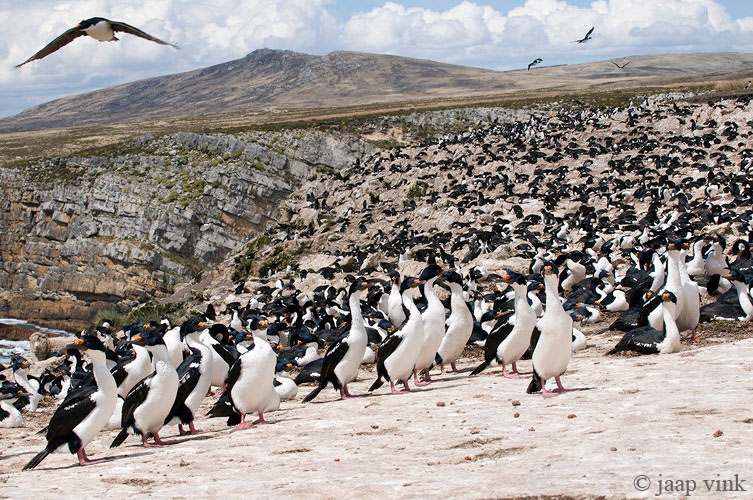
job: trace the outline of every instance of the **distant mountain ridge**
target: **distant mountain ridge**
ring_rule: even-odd
[[[257,111],[272,108],[298,108],[346,106],[420,99],[503,94],[534,90],[570,90],[640,82],[674,82],[693,79],[703,75],[722,75],[737,72],[753,75],[753,54],[735,53],[710,53],[631,56],[619,60],[631,62],[623,71],[608,61],[501,72],[396,56],[341,51],[319,56],[281,50],[259,49],[242,58],[189,72],[146,79],[105,89],[67,97],[33,107],[17,115],[0,120],[0,132],[102,124],[242,111]]]

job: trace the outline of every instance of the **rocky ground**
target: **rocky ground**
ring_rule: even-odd
[[[753,482],[749,449],[753,415],[747,402],[753,386],[748,375],[753,367],[753,330],[747,325],[734,325],[721,335],[710,329],[701,334],[701,344],[683,344],[682,352],[667,356],[607,357],[602,355],[618,338],[614,336],[589,334],[589,348],[574,355],[564,379],[565,387],[582,389],[550,399],[524,393],[528,380],[504,380],[496,368],[473,378],[467,372],[479,361],[469,352],[459,365],[463,373],[436,377],[438,382],[409,394],[390,395],[383,389],[365,398],[340,402],[327,390],[312,404],[298,402],[311,388],[301,387],[296,401],[283,403],[280,411],[268,415],[273,423],[233,433],[221,419],[200,419],[197,426],[208,433],[182,439],[173,429],[163,434],[172,444],[160,449],[142,449],[133,436],[120,449],[107,449],[116,432],[103,433],[87,448],[92,457],[112,457],[108,463],[81,468],[69,453],[51,455],[34,472],[19,471],[46,441],[34,432],[45,425],[55,405],[48,405],[26,421],[23,428],[2,431],[3,448],[0,457],[0,498],[121,497],[195,498],[199,497],[312,498],[523,498],[564,499],[685,498],[684,493],[668,492],[664,480],[688,489],[695,483],[694,498],[723,499],[749,498]],[[716,492],[717,480],[736,480],[746,491]],[[373,370],[363,369],[354,392],[363,393],[374,378]]]

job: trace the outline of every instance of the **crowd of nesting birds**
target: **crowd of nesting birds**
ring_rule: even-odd
[[[345,180],[321,179],[302,187],[303,206],[328,216],[332,225],[281,224],[268,230],[274,244],[327,242],[319,250],[327,266],[283,269],[272,279],[241,282],[231,294],[216,292],[204,311],[175,326],[162,317],[114,332],[106,321],[79,336],[66,356],[39,378],[30,377],[28,360],[13,360],[14,382],[3,381],[0,426],[21,425],[19,410],[34,411],[44,395],[55,395],[62,400],[46,429],[48,445],[25,466],[31,469],[59,447],[78,454],[79,464],[91,463],[84,448],[101,429],[121,428],[111,446],[119,446],[131,433],[139,435],[144,446],[163,445],[159,434],[165,425],[177,425],[180,434],[197,432],[193,423],[201,404],[213,387],[221,389],[210,413],[241,429],[251,426],[246,415],[257,414],[259,423],[284,400],[296,397],[301,383],[314,384],[303,401],[310,401],[331,384],[345,400],[353,395],[347,386],[360,375],[362,363],[376,364],[372,392],[389,382],[392,392],[430,383],[458,360],[467,345],[480,345],[485,353],[471,376],[498,364],[504,377],[519,377],[518,362],[531,359],[529,392],[551,397],[568,391],[562,382],[572,352],[587,346],[580,325],[599,322],[604,312],[620,314],[606,329],[626,332],[610,352],[672,353],[681,349],[680,334],[687,331],[691,341],[699,324],[708,321],[748,321],[753,317],[751,237],[751,156],[747,141],[753,128],[753,107],[747,98],[697,104],[685,102],[643,103],[637,106],[535,115],[526,122],[494,123],[421,145],[384,152],[358,163]]]

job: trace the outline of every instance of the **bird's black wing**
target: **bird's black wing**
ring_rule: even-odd
[[[185,417],[190,421],[191,414],[183,416],[185,401],[196,386],[201,376],[199,369],[201,358],[196,349],[192,349],[192,355],[189,356],[178,366],[177,371],[179,378],[179,384],[175,400],[170,411],[165,420],[166,425],[175,417],[180,417],[182,422]]]
[[[385,339],[379,347],[377,354],[377,374],[389,381],[389,376],[384,364],[386,359],[392,354],[403,341],[403,337],[398,335],[393,334]]]
[[[240,358],[232,364],[228,372],[227,379],[226,387],[226,391],[229,395],[239,377],[241,370],[241,358]]]
[[[587,33],[583,39],[583,40],[587,40],[589,37],[593,32],[595,27],[592,27]]]
[[[119,363],[113,367],[110,371],[113,376],[115,380],[116,386],[120,386],[129,374],[126,369],[126,365],[134,360],[130,358],[127,362]]]
[[[114,32],[122,32],[134,35],[145,39],[151,41],[164,45],[169,45],[175,48],[179,48],[173,44],[154,37],[139,29],[122,22],[110,21],[110,25]]]
[[[121,425],[124,428],[129,425],[133,418],[133,413],[145,400],[148,394],[150,382],[155,375],[155,373],[153,373],[134,386],[128,393],[124,401],[122,410]]]
[[[235,363],[236,359],[224,345],[220,343],[213,343],[211,345],[214,350],[225,362],[228,366],[232,366]]]
[[[15,65],[18,68],[32,61],[41,59],[65,46],[76,38],[85,35],[85,33],[80,27],[73,27],[66,31],[49,43],[43,48],[21,64]]]
[[[336,389],[339,389],[339,381],[335,375],[335,369],[347,352],[349,347],[346,341],[344,339],[332,344],[327,350],[323,358],[322,369],[320,377],[320,381],[329,381],[333,383]]]
[[[46,437],[48,442],[69,435],[78,424],[94,409],[96,405],[91,396],[97,391],[97,387],[88,387],[71,394],[62,402],[53,415],[49,423]]]
[[[515,326],[507,322],[506,324],[494,330],[489,335],[485,344],[485,361],[490,362],[496,358],[498,346],[509,336]]]

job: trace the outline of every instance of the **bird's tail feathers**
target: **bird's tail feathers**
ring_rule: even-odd
[[[489,362],[488,361],[484,361],[476,368],[472,371],[470,375],[472,376],[477,375],[480,373],[489,366]]]
[[[128,436],[128,428],[126,427],[120,430],[120,432],[113,441],[110,446],[110,448],[114,448],[118,446],[123,443]]]
[[[42,462],[51,452],[46,449],[40,452],[35,456],[24,466],[22,470],[29,470],[34,468]]]
[[[303,403],[309,402],[315,398],[326,386],[326,382],[325,384],[320,384],[303,399]]]
[[[528,394],[532,394],[541,391],[542,389],[541,379],[534,368],[533,370],[532,379],[528,386],[526,391]]]
[[[382,377],[378,377],[376,381],[375,381],[367,391],[371,392],[377,389],[383,385],[384,381]]]

